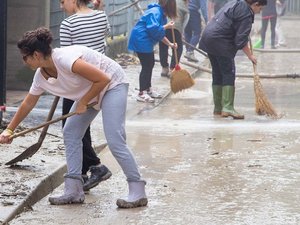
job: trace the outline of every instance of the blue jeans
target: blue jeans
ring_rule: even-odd
[[[125,124],[126,110],[127,104],[128,84],[120,84],[105,93],[101,103],[103,127],[105,136],[107,140],[108,146],[111,152],[121,167],[127,178],[127,181],[140,181],[140,175],[137,164],[131,151],[127,145],[126,141]],[[77,176],[81,175],[82,161],[82,138],[87,128],[97,115],[100,112],[90,107],[85,113],[79,115],[75,115],[68,118],[63,129],[64,140],[66,152],[67,168],[67,175]],[[74,111],[76,104],[75,102],[70,111]]]
[[[190,10],[190,15],[189,20],[186,26],[184,31],[185,41],[195,47],[199,42],[200,38],[201,30],[201,16],[199,12],[197,11]],[[186,50],[190,52],[194,50],[191,47],[187,46],[186,45]]]

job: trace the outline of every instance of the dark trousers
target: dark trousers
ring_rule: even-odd
[[[169,67],[168,58],[168,51],[169,47],[162,42],[159,42],[159,51],[160,63],[162,67]],[[181,34],[178,30],[174,29],[175,39],[176,44],[177,42],[177,53],[178,61],[179,63],[183,50],[182,36]],[[172,48],[172,54],[170,66],[171,69],[175,68],[176,63],[175,58],[174,51]],[[167,29],[166,32],[166,36],[172,43],[174,42],[171,29]]]
[[[89,126],[86,131],[84,136],[82,140],[83,146],[83,155],[82,170],[82,174],[86,174],[88,171],[90,166],[99,164],[100,162],[100,158],[98,157],[97,156],[92,146],[91,140],[90,127],[91,126]],[[69,113],[74,101],[67,99],[64,98],[63,101],[63,107],[62,111],[63,115]],[[63,120],[63,127],[65,123],[65,120]]]
[[[271,46],[274,47],[275,45],[275,40],[276,34],[275,30],[277,21],[277,16],[275,16],[269,19],[262,19],[261,37],[262,45],[263,46],[265,45],[265,41],[266,33],[268,25],[269,20],[270,20],[271,36]]]
[[[234,58],[219,56],[208,54],[208,57],[210,61],[212,68],[212,83],[213,85],[217,85],[228,86],[226,85],[234,86],[235,82],[235,65]]]
[[[148,53],[143,53],[137,52],[137,55],[140,61],[142,68],[139,77],[140,92],[147,90],[149,90],[151,87],[152,72],[155,62],[154,56],[154,52]]]

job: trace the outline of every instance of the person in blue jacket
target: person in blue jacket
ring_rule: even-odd
[[[133,29],[130,36],[128,45],[128,49],[132,51],[136,52],[141,64],[142,68],[139,77],[139,93],[137,97],[136,96],[137,101],[146,102],[154,102],[154,98],[161,98],[162,96],[157,92],[152,89],[151,81],[152,77],[152,72],[154,65],[155,61],[154,56],[154,45],[161,41],[165,44],[175,49],[177,45],[175,43],[171,43],[165,36],[166,34],[165,29],[171,29],[174,23],[173,21],[167,22],[167,17],[173,19],[177,17],[176,1],[172,0],[159,0],[158,4],[154,3],[150,4],[144,14],[139,20]]]
[[[254,20],[254,15],[261,12],[262,8],[267,4],[267,0],[234,0],[225,4],[209,22],[203,32],[200,42],[200,48],[209,54],[208,55],[212,68],[212,86],[214,105],[214,115],[220,115],[223,117],[232,117],[235,119],[244,119],[244,115],[237,113],[234,108],[235,84],[235,65],[234,58],[238,50],[242,49],[252,63],[256,64],[257,60],[252,53],[249,47],[249,36]]]

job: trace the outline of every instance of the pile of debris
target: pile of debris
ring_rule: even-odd
[[[120,55],[119,53],[115,59],[115,61],[119,63],[123,68],[127,68],[128,65],[136,65],[140,64],[139,58],[134,55],[125,53],[121,53]]]

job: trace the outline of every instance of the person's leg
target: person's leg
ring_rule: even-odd
[[[175,39],[175,40],[177,44],[177,52],[178,62],[180,62],[181,56],[183,51],[183,47],[182,36],[180,32],[178,30],[174,29]],[[171,62],[170,66],[171,70],[175,68],[176,61],[175,60],[174,50],[172,50],[172,55]],[[171,39],[170,39],[168,40],[173,40]]]
[[[147,198],[145,192],[145,181],[141,180],[141,176],[135,159],[133,155],[126,142],[125,122],[126,116],[127,99],[128,89],[128,84],[121,84],[106,92],[106,93],[102,101],[102,110],[103,126],[105,135],[110,151],[117,161],[122,169],[127,179],[129,186],[129,195],[127,199],[119,199],[117,202],[117,206],[126,208],[143,206],[147,205]]]
[[[140,91],[144,91],[150,88],[151,86],[152,71],[154,66],[154,52],[150,52],[152,53],[137,53],[139,59],[142,67],[140,75]]]
[[[261,34],[261,48],[264,48],[265,46],[265,41],[266,33],[268,25],[268,19],[262,19],[262,23]]]
[[[91,138],[90,133],[90,127],[88,127],[82,140],[83,146],[83,157],[82,170],[82,174],[85,175],[89,170],[90,166],[92,166],[100,164],[100,160],[97,156],[92,146]]]
[[[286,46],[286,42],[283,32],[281,24],[281,20],[280,17],[277,17],[276,28],[275,27],[276,34],[276,38],[274,39],[277,39],[276,45],[281,46]]]
[[[150,52],[152,53],[137,53],[137,54],[142,66],[142,70],[141,70],[139,79],[140,87],[140,91],[137,97],[137,101],[148,102],[154,103],[154,98],[147,93],[151,88],[152,71],[154,66],[155,61],[154,58],[154,52]]]
[[[65,115],[69,113],[72,106],[74,102],[74,101],[69,99],[63,98],[62,113],[62,115]],[[62,121],[62,126],[63,128],[66,121],[66,119],[65,119],[63,120]]]
[[[162,69],[161,76],[166,77],[170,76],[169,75],[169,71],[168,56],[168,49],[169,47],[162,42],[159,42],[159,53],[160,63],[162,67]],[[171,31],[168,29],[166,31],[166,35],[168,38],[168,33]]]
[[[276,28],[277,16],[275,16],[270,19],[271,37],[271,48],[273,48],[274,50],[275,46],[276,30]]]
[[[190,17],[189,20],[184,30],[184,38],[187,43],[190,43],[192,35],[191,19]],[[186,45],[185,48],[186,46],[186,51],[189,52],[192,50],[191,47],[190,47]]]
[[[217,56],[217,58],[220,68],[222,68],[220,71],[222,75],[222,111],[221,113],[222,117],[231,117],[234,119],[244,119],[244,115],[240,114],[234,109],[235,87],[235,65],[234,58],[223,57],[221,56]]]
[[[100,160],[97,156],[91,144],[90,126],[89,126],[82,140],[83,144],[83,156],[82,171],[84,182],[83,188],[85,192],[86,191],[90,190],[90,189],[95,187],[102,181],[106,180],[111,177],[112,173],[111,172],[105,165],[101,164]],[[91,174],[89,178],[86,174],[89,170]]]
[[[85,113],[78,115],[74,115],[68,118],[65,123],[63,130],[64,141],[65,147],[67,166],[67,172],[64,177],[65,179],[65,183],[64,194],[60,196],[56,197],[49,197],[50,203],[57,205],[75,203],[82,203],[84,200],[83,184],[82,175],[82,160],[83,156],[82,145],[82,139],[86,130],[91,122],[95,118],[98,113],[95,109],[89,108]],[[76,106],[74,103],[70,111],[74,110]]]
[[[190,25],[190,29],[191,37],[189,43],[190,44],[195,47],[199,43],[201,30],[201,16],[199,12],[194,10],[191,10],[190,13],[190,17],[189,21]],[[186,56],[187,59],[194,62],[198,62],[198,60],[194,55],[194,51],[192,47],[188,48],[188,52]]]
[[[216,115],[221,115],[222,107],[222,75],[220,66],[217,59],[214,55],[208,54],[208,57],[210,61],[212,69],[212,89],[214,105],[214,109],[213,114]]]
[[[84,135],[86,130],[92,121],[98,113],[98,111],[90,107],[85,113],[78,115],[77,114],[72,116],[67,119],[64,128],[63,127],[64,142],[66,150],[66,154],[68,169],[68,174],[74,175],[81,174],[82,166],[83,155],[82,151],[77,150],[82,149],[83,145],[82,143],[82,139]],[[71,107],[71,111],[75,110],[76,106],[75,104]]]
[[[100,158],[98,157],[97,156],[92,146],[90,132],[90,127],[88,127],[82,140],[83,148],[83,156],[82,171],[82,175],[86,175],[89,170],[89,167],[92,166],[100,164]],[[63,98],[63,102],[62,113],[64,115],[69,113],[74,101],[69,99]],[[66,119],[64,119],[63,122],[63,126],[64,126]]]
[[[198,43],[199,43],[201,31],[201,16],[199,12],[197,11],[191,11],[191,15],[190,13],[191,18],[192,36],[190,42],[190,44],[194,46],[195,48]]]

